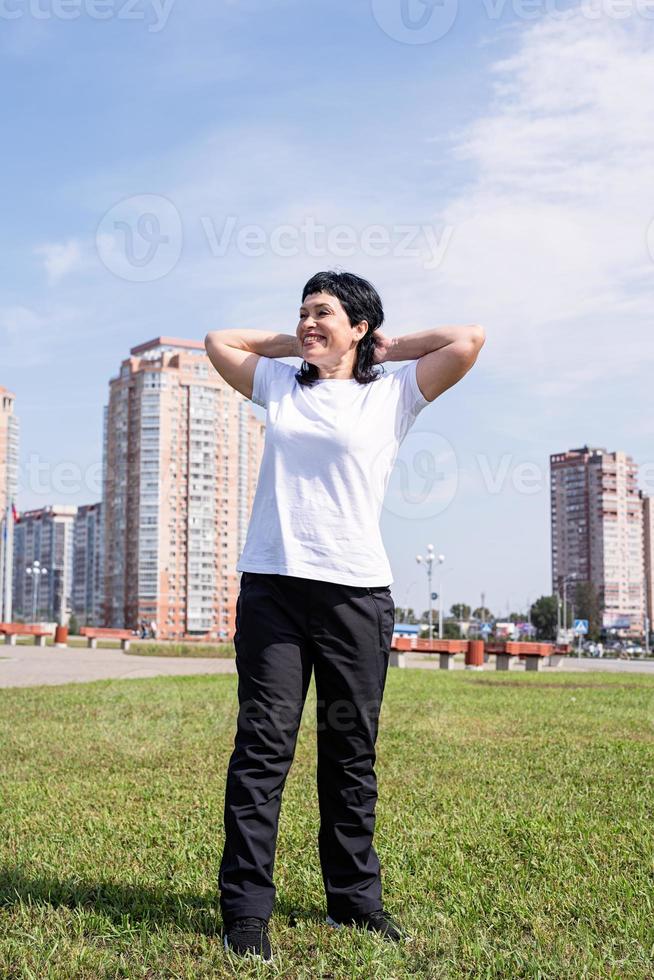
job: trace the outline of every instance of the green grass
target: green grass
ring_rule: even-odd
[[[149,640],[133,639],[128,653],[141,656],[181,657],[194,658],[218,658],[235,657],[234,643],[216,643],[212,644],[190,643],[160,642]],[[87,641],[85,637],[69,636],[67,643],[69,648],[78,649],[87,649]],[[96,648],[111,649],[120,649],[120,641],[109,639],[98,639]],[[18,637],[16,644],[30,646],[35,645],[32,637]],[[54,639],[49,636],[46,640],[46,647],[54,646]]]
[[[0,711],[0,978],[51,978],[199,978],[239,976],[351,978],[652,978],[654,953],[654,790],[654,678],[617,675],[494,675],[396,670],[389,674],[378,745],[379,798],[376,844],[382,862],[385,903],[417,937],[409,948],[397,948],[352,930],[333,932],[324,925],[324,898],[316,847],[314,696],[312,687],[284,797],[276,863],[277,903],[270,928],[278,959],[274,967],[229,964],[221,947],[215,878],[221,853],[223,788],[236,717],[236,676],[160,678],[2,691]]]
[[[132,645],[128,651],[129,655],[167,657],[202,658],[235,658],[234,643],[212,644],[196,644],[172,643],[162,644],[154,642],[141,641]]]

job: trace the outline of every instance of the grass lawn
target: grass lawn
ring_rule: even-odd
[[[216,658],[220,659],[235,658],[235,648],[233,643],[211,644],[188,644],[171,642],[164,644],[153,641],[141,641],[133,644],[128,652],[131,655],[141,656],[199,658]]]
[[[131,643],[129,654],[144,656],[222,658],[235,658],[234,643],[216,643],[210,644],[174,642],[170,641],[160,642],[149,640],[135,639]],[[70,649],[87,649],[87,638],[76,636],[69,636],[67,644]],[[120,641],[109,639],[99,639],[96,646],[100,649],[120,649]],[[33,646],[34,640],[30,637],[18,637],[17,645]],[[46,647],[54,646],[54,640],[51,636],[46,641]]]
[[[276,966],[230,965],[220,941],[216,878],[222,843],[223,786],[236,717],[236,676],[159,678],[1,691],[0,709],[0,978],[51,978],[200,978],[240,976],[335,978],[651,978],[654,974],[654,678],[614,674],[508,675],[392,670],[389,675],[378,746],[379,797],[376,844],[382,862],[385,903],[416,936],[412,945],[399,949],[353,930],[334,932],[324,925],[324,900],[316,847],[314,696],[312,687],[284,797],[276,863],[277,905],[271,924]]]

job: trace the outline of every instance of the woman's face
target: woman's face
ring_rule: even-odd
[[[326,367],[334,367],[340,363],[349,351],[354,351],[359,340],[367,332],[368,324],[365,320],[353,327],[339,299],[325,292],[307,295],[301,306],[297,334],[301,344],[302,356],[308,363]]]

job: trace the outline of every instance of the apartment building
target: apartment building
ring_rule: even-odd
[[[0,622],[12,621],[13,544],[14,526],[14,509],[18,484],[19,424],[14,411],[15,396],[4,387],[0,385]]]
[[[14,538],[13,614],[15,620],[30,622],[46,622],[68,625],[72,604],[73,541],[74,525],[77,507],[73,505],[50,505],[43,508],[27,511],[21,514],[15,526]]]
[[[80,626],[95,626],[102,625],[103,613],[103,573],[104,551],[102,509],[102,504],[99,502],[78,507],[74,522],[73,543],[72,610]]]
[[[159,337],[133,348],[121,366],[119,375],[110,381],[109,401],[105,411],[103,512],[104,524],[104,620],[107,626],[135,628],[143,620],[156,623],[159,637],[208,636],[230,640],[233,634],[239,573],[234,569],[244,544],[263,448],[265,425],[256,418],[247,399],[228,385],[212,368],[201,342]]]
[[[637,486],[637,467],[631,457],[622,452],[609,453],[604,449],[586,446],[550,456],[551,498],[552,583],[554,594],[573,596],[575,582],[590,582],[596,587],[603,609],[603,624],[605,628],[637,634],[643,631],[646,604],[645,584],[643,501]]]
[[[645,588],[646,594],[645,598],[646,612],[648,618],[650,631],[654,629],[654,498],[641,493],[643,505],[644,547],[645,579]]]

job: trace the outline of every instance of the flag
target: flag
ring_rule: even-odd
[[[19,518],[19,516],[14,503],[12,500],[12,511],[14,522],[14,523],[18,522]]]

